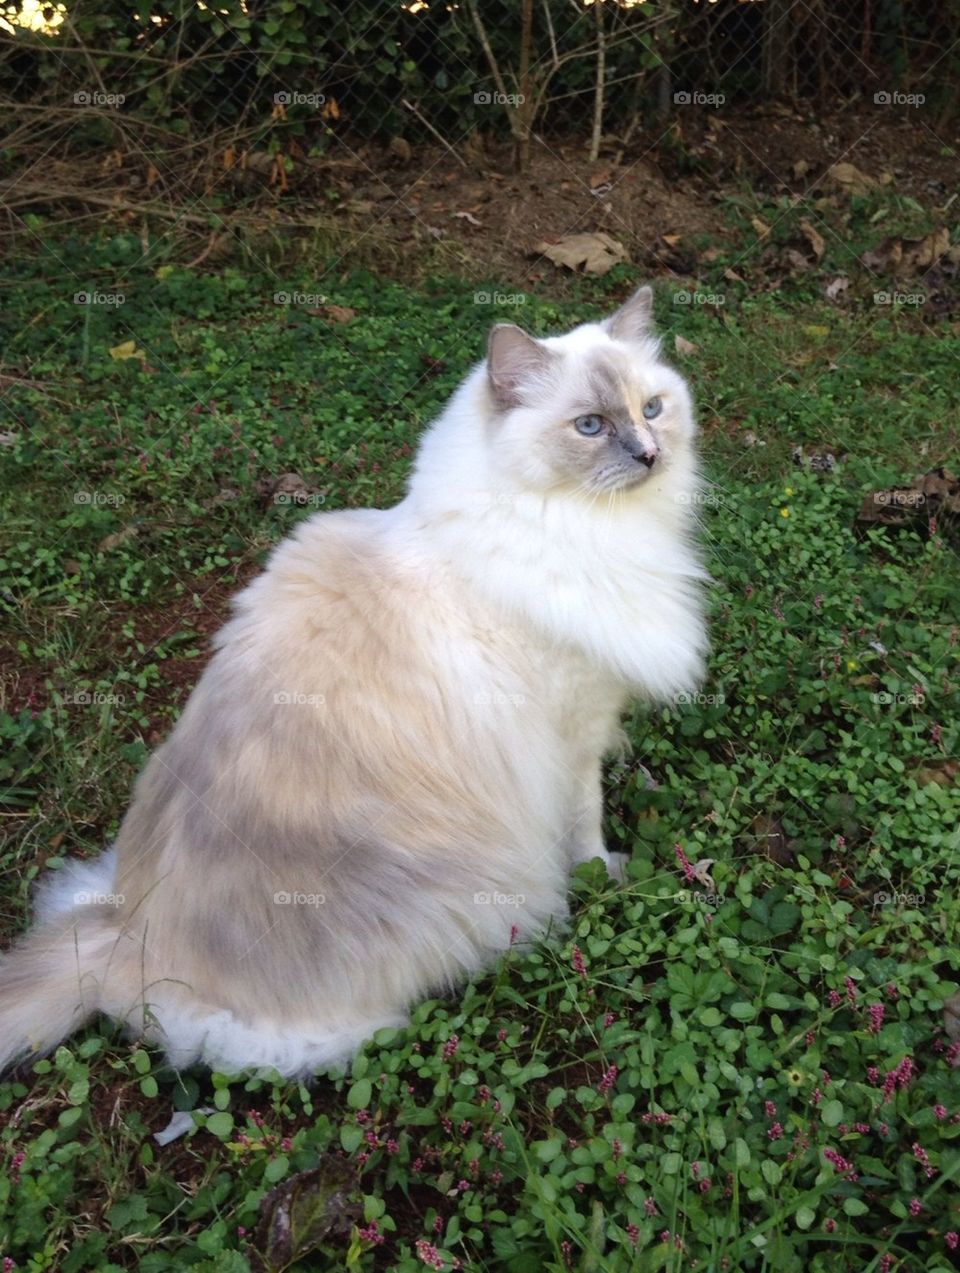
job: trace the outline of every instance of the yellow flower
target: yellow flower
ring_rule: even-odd
[[[857,669],[859,665],[857,660],[853,659],[847,659],[847,670],[852,671]]]
[[[780,510],[780,516],[787,519],[790,515],[790,511],[788,507],[782,507]]]
[[[785,495],[789,497],[794,494],[794,489],[790,487],[786,487],[784,491]]]
[[[804,1078],[803,1072],[798,1069],[793,1069],[788,1072],[786,1076],[788,1084],[793,1087],[799,1087],[803,1084]]]

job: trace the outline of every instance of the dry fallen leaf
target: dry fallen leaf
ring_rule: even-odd
[[[837,301],[842,292],[846,291],[850,286],[850,279],[843,276],[837,276],[826,286],[824,295],[827,299],[833,302]]]
[[[482,224],[470,211],[459,211],[451,214],[454,218],[466,220],[470,225],[481,228]]]
[[[804,236],[807,240],[812,250],[817,261],[819,261],[825,250],[825,240],[810,223],[807,219],[800,220],[800,228]]]
[[[771,227],[764,222],[760,217],[755,216],[751,218],[751,224],[761,240],[765,240],[769,235],[771,231]]]
[[[105,537],[98,543],[97,547],[98,551],[106,552],[139,535],[139,528],[135,525],[128,525],[120,530],[110,534]]]
[[[334,305],[326,305],[320,308],[319,313],[334,323],[345,323],[353,319],[356,314],[356,310],[352,308]]]
[[[877,188],[878,183],[874,179],[851,164],[846,162],[841,162],[830,167],[824,175],[824,181],[837,187],[845,193],[854,196],[864,195]]]
[[[579,234],[564,236],[554,243],[542,241],[534,246],[533,251],[542,254],[555,264],[576,271],[582,267],[585,274],[604,275],[614,266],[629,259],[623,244],[601,231],[593,234]]]
[[[675,349],[678,354],[686,356],[694,354],[699,351],[699,347],[682,336],[678,334],[675,337]]]
[[[812,268],[811,264],[803,254],[793,248],[787,248],[783,254],[783,259],[782,263],[797,272],[803,272],[808,271]]]
[[[946,227],[941,227],[920,239],[905,239],[902,263],[902,273],[909,275],[921,272],[929,268],[950,249],[950,233]]]
[[[793,164],[792,172],[795,180],[801,180],[811,169],[811,165],[806,159],[800,159]]]
[[[135,340],[129,340],[109,349],[109,353],[110,357],[116,360],[125,360],[144,356],[143,351],[137,349]]]

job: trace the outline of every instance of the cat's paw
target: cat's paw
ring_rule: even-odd
[[[631,855],[627,853],[611,851],[607,855],[607,869],[610,877],[619,884],[627,884],[627,866],[631,859]]]

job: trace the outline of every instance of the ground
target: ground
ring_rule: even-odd
[[[200,264],[158,234],[145,261],[142,227],[111,220],[95,241],[55,237],[11,263],[3,313],[2,533],[4,878],[0,922],[5,941],[26,926],[32,879],[70,855],[95,855],[115,831],[136,772],[181,707],[234,592],[297,521],[319,509],[389,503],[401,494],[416,436],[479,355],[491,318],[511,317],[542,333],[608,310],[644,277],[657,284],[657,324],[696,395],[709,485],[702,511],[710,567],[713,658],[697,701],[632,713],[632,755],[608,772],[608,840],[633,858],[623,891],[588,866],[573,881],[573,927],[533,948],[513,949],[486,979],[417,1009],[409,1031],[381,1033],[346,1076],[323,1076],[314,1087],[165,1072],[158,1057],[96,1025],[1,1085],[0,1254],[29,1269],[231,1270],[298,1268],[534,1270],[936,1270],[953,1268],[960,1229],[960,1072],[942,1008],[958,983],[958,561],[949,480],[900,527],[858,516],[890,505],[889,491],[957,461],[955,222],[935,181],[945,180],[934,144],[915,147],[916,184],[882,183],[859,194],[839,188],[794,205],[774,184],[731,182],[721,200],[687,192],[688,223],[666,199],[668,156],[658,151],[656,191],[670,215],[622,231],[630,259],[594,280],[517,249],[452,276],[413,240],[398,268],[330,264],[323,235],[282,265],[259,242]],[[805,123],[780,116],[753,134],[777,174],[807,155]],[[531,236],[558,237],[577,220],[548,173],[536,173],[545,208],[525,221]],[[177,1110],[196,1110],[196,1129],[162,1147],[151,1138]],[[449,202],[494,225],[507,174],[486,203]],[[81,290],[123,295],[123,304],[74,305]],[[595,215],[582,229],[600,230],[597,196],[569,192]],[[883,169],[866,152],[850,161],[879,182]],[[476,228],[449,217],[442,224],[467,245]],[[481,290],[515,298],[499,307],[475,297]]]

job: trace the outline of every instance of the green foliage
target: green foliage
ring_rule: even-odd
[[[950,766],[958,751],[956,554],[941,535],[853,533],[863,494],[941,462],[959,341],[949,328],[937,342],[907,316],[851,313],[786,295],[727,298],[723,324],[701,307],[660,304],[662,327],[690,338],[710,485],[703,512],[712,573],[714,653],[703,694],[660,710],[637,709],[628,725],[634,754],[609,771],[609,841],[632,854],[627,887],[615,889],[595,863],[574,877],[571,928],[532,948],[512,948],[493,972],[450,999],[418,1005],[409,1029],[380,1031],[345,1075],[322,1076],[314,1088],[218,1075],[173,1076],[149,1050],[88,1031],[0,1091],[0,1253],[25,1269],[246,1270],[274,1257],[261,1217],[290,1214],[298,1268],[532,1270],[780,1270],[817,1273],[893,1269],[945,1273],[956,1261],[947,1236],[960,1230],[960,1079],[941,1029],[942,1001],[957,990],[960,791]],[[58,260],[15,263],[0,332],[10,364],[32,368],[4,426],[1,607],[17,656],[37,674],[8,692],[1,776],[21,834],[6,852],[8,914],[25,915],[25,884],[43,857],[99,847],[120,814],[152,729],[170,717],[171,667],[191,678],[206,609],[301,518],[321,508],[386,504],[401,496],[414,439],[479,353],[495,306],[474,304],[475,286],[443,279],[418,292],[358,273],[331,284],[228,270],[216,278],[138,264],[135,243],[58,244]],[[558,328],[607,306],[621,274],[564,304],[527,297],[519,316],[535,332]],[[264,498],[258,480],[295,470],[316,494],[309,508]],[[72,291],[106,286],[87,261],[114,272],[123,306],[77,308]],[[841,456],[833,474],[794,469],[793,444]],[[175,1110],[195,1112],[191,1131],[164,1148],[151,1139]],[[334,1214],[332,1164],[348,1167],[349,1182]],[[275,303],[275,295],[325,291],[323,303]],[[355,311],[346,322],[323,316],[329,303]],[[134,357],[109,354],[132,340]]]

